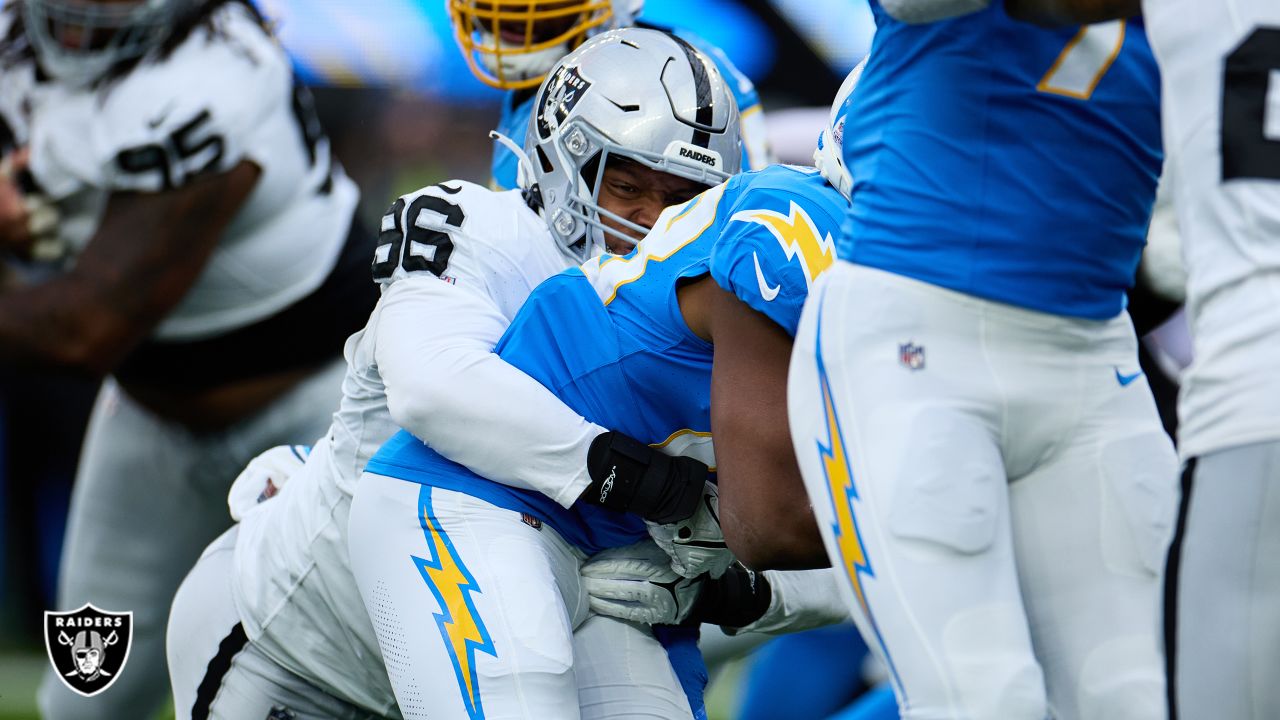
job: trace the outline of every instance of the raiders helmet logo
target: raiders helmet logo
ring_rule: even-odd
[[[557,129],[593,84],[581,75],[576,66],[562,66],[547,82],[536,105],[537,109],[536,121],[539,137],[544,140],[550,137],[551,132]]]
[[[91,697],[104,691],[114,683],[127,662],[132,636],[132,612],[107,612],[87,604],[76,610],[68,612],[45,612],[45,633],[46,650],[57,675],[68,688],[84,697]]]

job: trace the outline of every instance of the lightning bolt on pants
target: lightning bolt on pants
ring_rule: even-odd
[[[1056,317],[962,295],[892,274],[841,262],[816,283],[797,333],[788,386],[789,415],[797,456],[829,555],[845,577],[845,598],[867,643],[888,665],[904,720],[1164,719],[1164,682],[1157,633],[1160,562],[1173,525],[1175,459],[1143,377],[1120,384],[1115,377],[1135,378],[1136,341],[1127,315],[1103,323]]]
[[[664,650],[647,629],[591,614],[579,574],[584,555],[544,523],[538,529],[521,521],[521,514],[461,493],[368,473],[361,478],[351,509],[348,533],[351,562],[357,584],[374,626],[398,704],[405,719],[462,720],[525,718],[691,717],[690,708]]]

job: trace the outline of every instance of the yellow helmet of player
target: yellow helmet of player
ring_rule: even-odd
[[[611,28],[631,25],[644,0],[446,0],[456,39],[472,71],[482,82],[499,89],[512,90],[536,88],[559,59],[582,44],[587,37]]]

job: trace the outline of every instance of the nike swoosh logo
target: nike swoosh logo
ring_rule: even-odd
[[[776,298],[780,291],[780,284],[770,288],[765,278],[758,258],[758,254],[753,251],[753,257],[756,275],[760,291],[763,298],[766,302],[771,302]]]
[[[158,128],[168,117],[174,108],[174,103],[170,103],[159,115],[154,118],[147,121],[149,128],[154,129]]]
[[[1121,387],[1127,386],[1143,375],[1143,371],[1139,370],[1138,372],[1128,375],[1122,374],[1117,366],[1115,369],[1115,376],[1117,381]]]

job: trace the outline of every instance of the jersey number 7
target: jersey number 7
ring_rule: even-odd
[[[1088,100],[1096,87],[1121,51],[1125,40],[1126,22],[1119,20],[1083,26],[1064,48],[1050,68],[1037,85],[1037,91],[1084,100]]]

